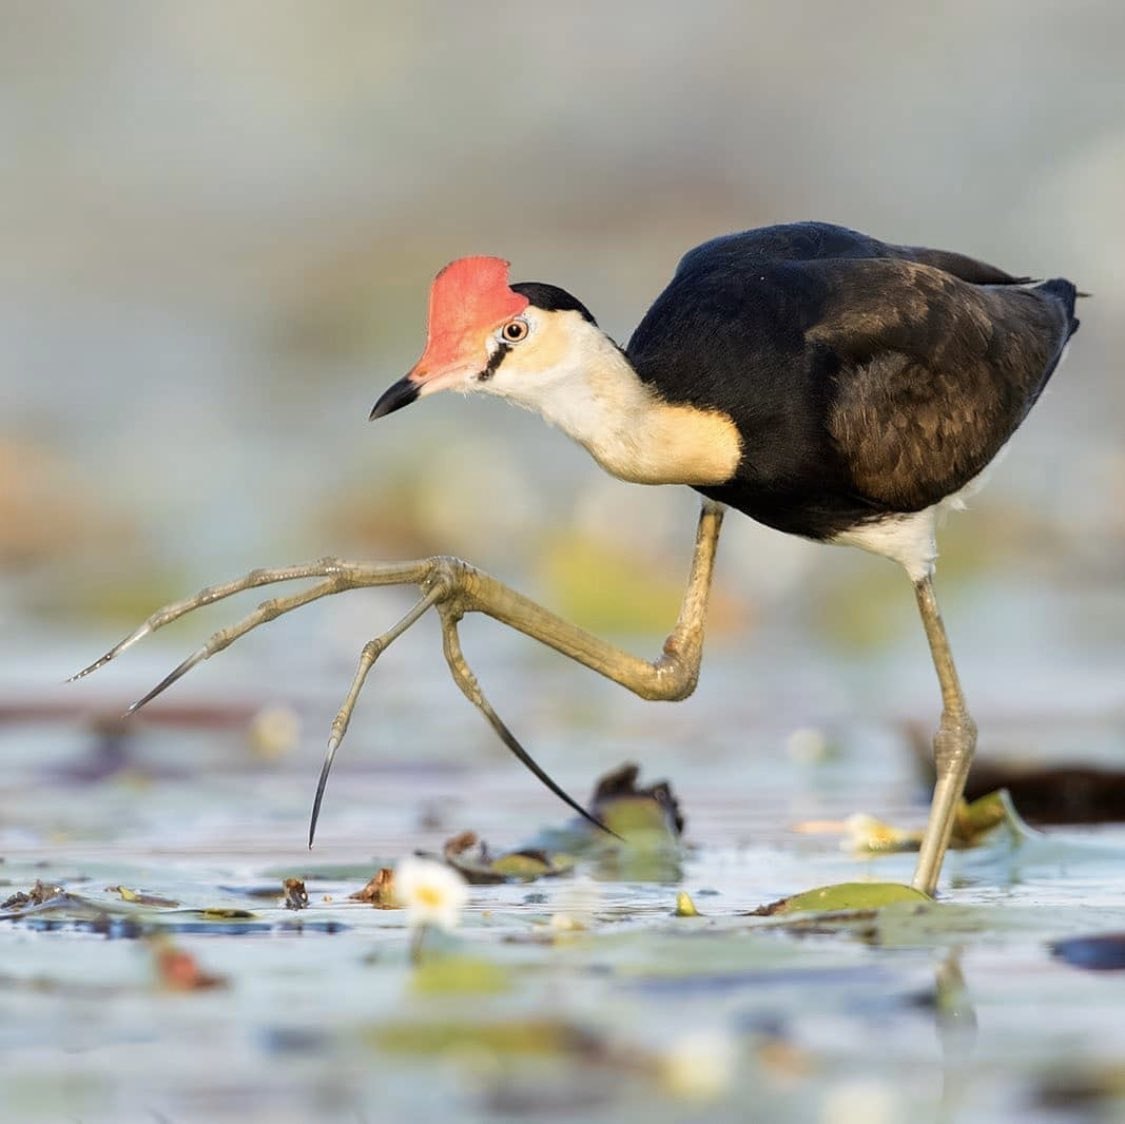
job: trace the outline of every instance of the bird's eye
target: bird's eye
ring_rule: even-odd
[[[526,321],[521,319],[514,319],[505,324],[501,330],[501,335],[504,341],[514,343],[522,341],[528,334],[528,325]]]

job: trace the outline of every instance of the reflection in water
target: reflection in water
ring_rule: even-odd
[[[935,972],[934,1010],[936,1027],[942,1054],[942,1086],[941,1099],[942,1119],[953,1121],[966,1101],[974,1049],[977,1042],[977,1016],[968,993],[961,967],[963,949],[955,946],[938,965]]]

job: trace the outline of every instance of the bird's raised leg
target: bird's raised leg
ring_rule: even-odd
[[[205,588],[195,596],[162,608],[111,650],[73,678],[79,678],[97,670],[145,636],[202,607],[260,586],[305,579],[323,579],[308,589],[290,596],[269,599],[232,627],[218,631],[130,710],[149,702],[188,671],[256,627],[315,600],[351,589],[415,583],[423,593],[418,603],[391,629],[365,647],[349,692],[335,720],[317,798],[318,805],[332,759],[369,670],[384,649],[435,605],[442,615],[446,658],[455,682],[481,712],[517,757],[569,803],[580,810],[532,761],[487,702],[461,653],[455,625],[465,614],[478,611],[521,632],[650,700],[680,700],[691,694],[697,683],[702,653],[705,618],[724,507],[709,500],[703,502],[689,580],[677,622],[657,659],[647,662],[566,621],[461,559],[443,556],[402,563],[352,563],[330,558],[290,567],[256,570],[228,583]]]
[[[916,596],[942,693],[943,707],[939,728],[934,738],[935,771],[936,779],[929,817],[922,843],[912,884],[914,888],[932,895],[935,890],[958,806],[962,797],[975,750],[977,727],[968,712],[930,576],[915,583]]]
[[[652,662],[633,655],[573,625],[482,572],[468,568],[452,604],[462,614],[479,611],[535,639],[649,700],[676,701],[689,697],[697,684],[702,654],[705,621],[724,506],[706,499],[702,505],[689,579],[675,627],[665,641],[661,655]]]

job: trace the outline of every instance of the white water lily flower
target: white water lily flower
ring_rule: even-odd
[[[460,874],[445,864],[422,858],[408,858],[401,861],[395,869],[394,882],[395,897],[406,909],[408,922],[412,927],[433,926],[448,930],[456,929],[462,911],[468,899],[468,885]]]
[[[895,1091],[888,1083],[874,1078],[854,1078],[830,1087],[824,1095],[819,1119],[822,1124],[890,1124],[903,1119],[902,1105],[898,1101]]]
[[[729,1034],[716,1030],[698,1030],[686,1034],[675,1041],[659,1060],[659,1075],[666,1090],[674,1096],[687,1100],[708,1101],[718,1099],[728,1090],[737,1068],[738,1048],[736,1040]]]
[[[855,813],[844,821],[845,836],[841,843],[842,849],[862,853],[891,853],[917,850],[921,841],[920,833],[903,830],[865,813]]]

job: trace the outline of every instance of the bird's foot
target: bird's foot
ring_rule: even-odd
[[[671,701],[690,696],[698,679],[708,598],[724,509],[708,500],[701,508],[691,568],[678,620],[663,654],[654,660],[642,659],[581,629],[464,561],[446,555],[400,563],[356,563],[330,558],[295,566],[255,570],[231,582],[205,588],[193,597],[162,607],[121,642],[73,678],[85,676],[105,665],[144,637],[202,607],[260,586],[310,579],[314,583],[300,592],[267,600],[233,626],[217,632],[132,707],[130,713],[150,702],[193,668],[260,625],[321,598],[356,588],[416,584],[421,598],[396,625],[364,646],[352,683],[334,721],[312,815],[310,843],[327,776],[369,672],[386,648],[433,608],[441,619],[444,655],[452,678],[513,754],[571,808],[603,830],[609,830],[567,794],[539,768],[488,703],[461,650],[457,626],[464,615],[479,611],[648,699]]]
[[[100,658],[71,678],[75,680],[97,671],[145,637],[196,610],[254,588],[292,581],[319,579],[308,588],[290,595],[270,598],[233,625],[216,633],[126,711],[130,715],[155,699],[196,666],[220,652],[257,627],[319,599],[352,589],[394,585],[417,585],[422,596],[394,626],[364,646],[349,690],[333,721],[310,820],[309,846],[313,839],[328,775],[369,672],[381,654],[432,608],[438,609],[442,624],[444,653],[451,675],[464,694],[479,709],[513,754],[559,797],[583,817],[605,831],[604,825],[557,785],[530,756],[488,703],[460,648],[458,624],[467,609],[476,607],[472,595],[481,573],[464,561],[447,556],[434,556],[427,559],[402,563],[354,563],[332,558],[287,567],[256,569],[230,582],[205,588],[192,597],[164,606]]]

